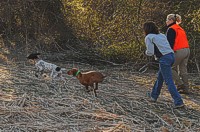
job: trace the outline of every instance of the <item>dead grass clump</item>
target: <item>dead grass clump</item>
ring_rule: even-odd
[[[80,69],[87,70],[95,70],[103,72],[112,71],[110,75],[103,81],[98,91],[98,98],[95,98],[93,93],[87,93],[84,87],[79,83],[77,79],[66,74],[67,69],[64,73],[64,77],[66,78],[66,83],[59,81],[51,81],[51,79],[40,78],[36,78],[33,73],[33,66],[29,66],[22,62],[19,62],[14,65],[1,65],[0,68],[1,73],[0,78],[0,131],[26,131],[73,132],[124,132],[161,131],[165,132],[172,131],[197,131],[200,127],[199,118],[200,120],[200,111],[197,107],[199,106],[200,98],[199,94],[194,94],[183,96],[184,101],[188,101],[191,103],[186,104],[186,108],[174,110],[171,106],[172,102],[171,97],[166,95],[167,91],[166,87],[163,88],[157,103],[151,103],[145,95],[147,90],[151,89],[153,80],[155,80],[155,74],[141,74],[132,70],[124,70],[119,67],[111,68],[100,70],[93,66],[77,63]],[[65,67],[66,65],[70,68],[74,66],[71,62],[62,62],[61,67]],[[192,88],[191,92],[194,93]]]

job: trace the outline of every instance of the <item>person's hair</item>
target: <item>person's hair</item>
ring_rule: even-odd
[[[181,16],[178,14],[170,14],[168,15],[167,16],[167,20],[172,20],[178,24],[182,23],[181,22]]]
[[[146,36],[147,35],[151,33],[154,34],[159,34],[159,32],[158,28],[154,22],[145,22],[143,26],[143,28]]]

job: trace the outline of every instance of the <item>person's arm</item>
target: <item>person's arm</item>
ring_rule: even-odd
[[[145,54],[146,52],[146,55],[150,56],[154,55],[154,46],[150,38],[148,37],[146,37],[145,39],[146,49],[147,47]]]
[[[167,40],[168,40],[171,47],[173,49],[175,43],[176,33],[174,29],[170,28],[169,28],[166,35],[167,36]]]

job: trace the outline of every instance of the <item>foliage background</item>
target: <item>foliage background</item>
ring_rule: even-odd
[[[200,11],[199,4],[200,0],[192,0],[188,1],[182,0],[159,0],[161,1],[153,0],[40,0],[11,0],[7,1],[5,0],[0,2],[0,31],[3,37],[5,46],[13,50],[9,52],[16,52],[20,50],[23,50],[25,54],[35,51],[44,51],[63,52],[69,49],[71,50],[75,49],[84,52],[90,51],[104,58],[104,59],[118,63],[146,63],[153,60],[144,55],[145,46],[144,43],[144,35],[142,29],[143,23],[149,20],[154,21],[159,26],[162,33],[166,33],[166,27],[165,22],[166,16],[170,13],[177,13],[181,15],[183,20],[181,26],[186,30],[191,48],[191,55],[189,64],[191,73],[193,71],[199,70],[200,54],[199,56],[200,48],[199,44],[200,36]]]

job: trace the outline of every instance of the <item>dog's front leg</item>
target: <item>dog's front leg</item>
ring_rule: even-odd
[[[44,72],[44,70],[39,71],[41,70],[37,70],[35,73],[35,75],[38,79],[39,75],[42,76]]]
[[[36,70],[35,75],[38,79],[39,76],[39,72],[41,76],[44,72],[43,67],[39,65],[36,65]]]
[[[93,91],[96,98],[97,96],[96,89],[93,88]]]
[[[50,74],[51,79],[52,78],[55,78],[54,75],[55,74],[53,69]]]
[[[86,88],[86,92],[90,92],[89,87],[88,89],[88,85],[86,85],[85,88]]]
[[[39,70],[37,70],[35,71],[35,75],[38,79],[39,75],[37,74],[39,74]]]
[[[42,76],[44,72],[44,70],[41,70],[40,72],[40,76]]]
[[[35,72],[35,75],[38,79],[38,72]]]
[[[93,90],[95,97],[97,97],[96,88],[94,88],[94,84],[92,84],[91,87],[92,89],[90,90]]]
[[[98,83],[96,83],[95,91],[96,90],[98,90]]]

